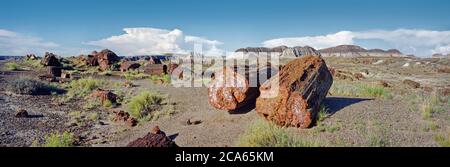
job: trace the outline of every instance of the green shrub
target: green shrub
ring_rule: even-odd
[[[17,94],[34,95],[49,95],[53,93],[51,92],[58,92],[59,90],[54,86],[45,83],[35,79],[29,78],[20,78],[15,80],[14,80],[7,85],[6,90]]]
[[[75,138],[73,134],[68,132],[65,132],[61,134],[57,133],[53,133],[47,136],[46,136],[44,145],[42,146],[47,147],[70,147],[74,146]]]
[[[29,70],[33,70],[40,69],[44,67],[41,63],[40,65],[40,60],[21,60],[17,61],[11,61],[4,64],[6,70],[12,71]]]
[[[143,79],[151,77],[150,75],[144,73],[140,73],[138,70],[129,70],[125,72],[124,75],[124,76],[126,80],[130,80]]]
[[[166,98],[159,94],[159,93],[147,91],[144,91],[137,96],[133,97],[128,104],[129,113],[133,116],[137,118],[143,118],[153,111],[155,111],[161,109],[162,102]]]
[[[450,133],[447,137],[443,135],[438,135],[434,137],[434,139],[440,146],[445,147],[450,147]]]
[[[366,83],[352,84],[346,83],[342,81],[335,81],[330,89],[330,93],[333,95],[338,96],[343,96],[362,97],[366,97],[379,98],[390,99],[393,97],[392,96],[389,91],[385,88],[381,86],[373,84],[364,84]]]
[[[294,136],[283,129],[264,120],[259,120],[249,126],[245,133],[238,139],[237,146],[246,147],[316,147],[321,145],[315,141],[305,140]]]
[[[8,62],[4,64],[4,65],[6,69],[7,70],[12,71],[16,71],[23,70],[19,67],[21,66],[16,62],[10,61],[12,62]]]
[[[437,93],[433,93],[429,96],[424,96],[422,97],[421,112],[423,119],[428,119],[432,117],[434,113],[438,113],[447,111],[443,108],[443,106],[445,101],[445,97],[443,96],[441,96]]]
[[[70,97],[84,97],[88,95],[94,90],[103,86],[107,84],[106,83],[104,80],[95,79],[91,78],[82,78],[84,79],[75,80],[71,81],[67,95]]]

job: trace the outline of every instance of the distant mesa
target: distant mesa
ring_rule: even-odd
[[[437,54],[433,54],[432,57],[433,58],[450,58],[450,54],[445,55],[440,53],[435,53]]]
[[[327,48],[319,50],[320,53],[325,57],[363,57],[367,56],[374,57],[408,57],[399,51],[400,50],[394,49],[385,50],[381,49],[370,49],[368,50],[356,45],[339,45],[339,46]]]
[[[311,47],[307,46],[301,47],[302,46],[291,47],[283,46],[280,46],[272,48],[260,47],[250,47],[237,49],[235,52],[240,52],[247,53],[251,52],[258,53],[266,52],[264,53],[276,53],[280,54],[281,57],[299,57],[305,55],[320,55],[320,53],[315,49]]]
[[[408,57],[396,49],[382,50],[384,49],[372,49],[368,50],[356,45],[338,45],[340,46],[333,47],[317,50],[311,47],[307,46],[302,47],[298,46],[294,47],[280,46],[272,48],[260,47],[250,47],[237,49],[236,52],[241,52],[245,53],[252,52],[259,53],[263,52],[276,53],[280,53],[280,56],[285,57],[298,57],[304,55],[320,55],[326,57],[362,57],[366,56],[379,57]]]

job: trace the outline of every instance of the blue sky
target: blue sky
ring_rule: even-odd
[[[372,0],[339,0],[284,1],[246,0],[190,0],[168,0],[164,1],[134,0],[129,1],[115,0],[41,0],[37,1],[25,0],[1,0],[0,5],[0,31],[14,33],[17,39],[8,39],[14,37],[0,37],[0,54],[20,54],[33,51],[39,52],[46,49],[53,50],[62,54],[76,54],[89,50],[108,47],[117,48],[118,52],[125,55],[131,54],[150,53],[154,50],[161,52],[181,52],[191,49],[190,43],[185,40],[186,35],[203,39],[205,49],[214,49],[221,51],[232,51],[239,47],[256,46],[271,46],[280,44],[295,45],[306,44],[317,48],[321,48],[336,44],[357,44],[367,48],[378,47],[386,49],[392,47],[396,47],[405,53],[418,54],[430,54],[436,52],[450,52],[450,42],[448,38],[450,27],[450,1],[424,0],[420,1],[414,0]],[[149,28],[161,30],[167,30],[149,33],[149,29],[133,29],[143,38],[151,38],[156,35],[175,33],[175,40],[162,40],[167,43],[161,43],[161,48],[147,47],[139,42],[134,48],[142,52],[133,52],[128,49],[124,49],[125,45],[133,45],[134,38],[129,39],[123,28]],[[417,43],[418,40],[435,40],[435,36],[442,38],[422,45]],[[121,40],[131,40],[125,44],[110,38],[122,35]],[[158,41],[144,41],[153,45],[159,45]],[[341,36],[335,37],[338,32],[350,32]],[[384,37],[385,33],[391,33],[390,38]],[[432,34],[426,38],[419,34]],[[11,43],[19,45],[24,43],[21,49]],[[331,38],[339,41],[328,42]],[[180,30],[180,35],[173,30]]]

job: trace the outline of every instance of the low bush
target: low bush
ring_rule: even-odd
[[[165,97],[160,94],[155,92],[145,91],[134,97],[133,97],[127,105],[128,105],[129,113],[133,116],[137,118],[143,118],[147,116],[149,114],[154,111],[159,110],[162,108],[162,103],[165,98]]]
[[[270,123],[264,120],[259,120],[249,126],[245,133],[238,139],[237,146],[244,147],[317,147],[322,145],[316,141],[301,139],[289,133],[284,129]]]
[[[56,87],[57,86],[50,85],[41,81],[35,79],[29,78],[20,78],[15,80],[14,80],[7,85],[6,90],[17,94],[32,95],[47,95],[54,94],[54,92],[59,93],[61,90]]]
[[[43,146],[44,147],[70,147],[74,146],[75,138],[73,134],[68,132],[65,132],[61,134],[59,133],[53,133],[45,137],[45,142]]]

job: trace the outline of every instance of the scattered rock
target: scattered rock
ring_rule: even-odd
[[[354,73],[353,76],[357,79],[359,80],[364,78],[364,75],[361,73]]]
[[[69,79],[71,75],[69,74],[71,73],[62,72],[61,74],[61,78]]]
[[[124,87],[129,88],[136,86],[130,81],[125,81],[124,86]]]
[[[105,70],[109,69],[111,65],[119,61],[120,59],[115,53],[107,49],[105,49],[103,50],[97,54],[98,62],[101,70]]]
[[[369,76],[369,70],[368,69],[365,69],[361,70],[361,72],[362,74],[367,76],[368,74]]]
[[[165,133],[158,129],[160,128],[158,127],[155,128],[149,133],[145,136],[141,138],[139,138],[134,141],[130,142],[127,146],[128,147],[178,147],[175,142],[165,135]]]
[[[162,64],[161,60],[155,57],[150,57],[148,60],[148,64]]]
[[[114,113],[115,115],[113,120],[116,122],[125,122],[125,125],[129,127],[131,127],[136,126],[138,122],[137,119],[134,118],[130,116],[128,112],[120,111],[114,111]]]
[[[39,58],[34,54],[30,54],[26,55],[26,60],[36,60]]]
[[[125,125],[129,127],[133,127],[137,125],[138,122],[136,118],[130,117],[125,121]]]
[[[406,79],[402,82],[405,84],[411,87],[412,88],[419,88],[420,87],[420,83],[407,79]]]
[[[112,103],[116,103],[117,97],[117,95],[108,90],[98,89],[94,91],[91,95],[93,97],[100,97],[101,99],[102,104],[103,104],[108,100]]]
[[[19,109],[16,114],[15,117],[18,118],[27,118],[29,116],[28,112],[24,109]]]
[[[390,87],[390,86],[386,81],[382,80],[379,81],[379,85],[380,85],[384,87]]]
[[[197,125],[202,123],[202,121],[201,120],[197,120],[191,121],[191,119],[188,119],[186,123],[188,125]]]
[[[141,65],[139,63],[130,61],[125,61],[121,63],[120,70],[121,72],[125,72],[126,71],[138,69]]]
[[[443,67],[441,68],[440,68],[436,71],[439,73],[450,73],[450,67]]]
[[[55,77],[61,77],[62,73],[62,69],[61,67],[53,66],[47,66],[47,72],[48,76]]]
[[[256,102],[256,112],[271,121],[281,126],[291,126],[303,128],[307,128],[311,126],[313,122],[317,117],[320,105],[322,101],[326,96],[332,84],[333,80],[332,76],[328,69],[324,60],[318,56],[304,56],[293,60],[288,63],[282,68],[278,74],[265,83],[260,87],[261,95]]]
[[[167,74],[167,66],[162,64],[148,64],[144,66],[144,73],[151,75],[160,75]]]
[[[165,82],[161,79],[158,79],[154,81],[154,84],[159,85],[165,84],[163,83]]]
[[[47,66],[59,66],[57,67],[61,66],[61,64],[55,54],[47,52],[46,52],[44,57],[41,62],[42,65]]]

